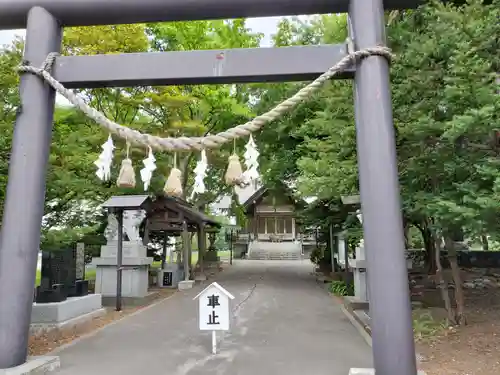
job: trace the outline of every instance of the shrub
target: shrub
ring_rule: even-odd
[[[345,281],[332,281],[329,286],[329,292],[337,296],[349,296],[354,294],[354,289],[353,284],[344,282]]]

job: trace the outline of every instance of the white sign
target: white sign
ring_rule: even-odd
[[[214,282],[197,295],[194,300],[198,299],[199,305],[199,329],[212,331],[212,352],[216,354],[216,331],[229,330],[230,320],[230,310],[229,301],[235,297],[217,283]]]

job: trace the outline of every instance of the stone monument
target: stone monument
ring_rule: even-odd
[[[369,298],[368,299],[367,276],[366,271],[367,265],[363,240],[356,249],[356,259],[350,261],[351,265],[353,269],[354,287],[354,296],[360,303],[364,303],[368,304]]]
[[[181,254],[180,250],[176,248],[176,242],[174,238],[169,238],[167,245],[167,253],[169,258],[169,262],[165,262],[164,266],[158,270],[157,277],[157,286],[161,288],[177,288],[180,281],[184,280],[184,272],[181,259]],[[176,262],[173,261],[174,257],[176,257]],[[174,248],[172,251],[172,247]]]
[[[88,282],[84,280],[85,270],[84,245],[79,243],[74,250],[70,249],[50,252],[42,252],[41,284],[37,289],[31,317],[31,333],[35,335],[54,329],[73,327],[86,322],[95,317],[103,314],[101,295],[88,293]]]
[[[208,239],[209,245],[205,254],[204,255],[204,260],[206,263],[208,267],[212,266],[219,263],[220,259],[219,255],[218,257],[217,249],[215,245],[216,237],[216,233],[212,232],[211,231],[208,235]]]
[[[77,250],[62,250],[50,252],[46,251],[42,252],[41,282],[36,292],[36,303],[60,302],[65,300],[70,297],[84,296],[88,294],[88,282],[84,280],[85,265],[84,258],[84,249],[77,247]]]
[[[144,210],[129,210],[123,212],[123,230],[122,295],[124,303],[134,304],[136,299],[138,303],[144,298],[148,296],[149,276],[149,266],[153,263],[153,258],[147,257],[147,247],[144,245],[139,233],[139,227],[145,216]],[[93,263],[96,267],[96,293],[102,293],[104,304],[112,304],[116,296],[117,274],[118,228],[118,222],[114,214],[108,214],[108,224],[105,233],[107,244],[101,247],[101,253],[99,258],[94,258]]]

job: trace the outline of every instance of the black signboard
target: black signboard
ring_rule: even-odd
[[[165,272],[163,273],[162,286],[166,287],[167,286],[172,286],[172,272]]]
[[[77,251],[72,249],[62,250],[50,252],[46,251],[42,252],[41,283],[37,289],[36,302],[40,303],[64,301],[67,297],[78,296],[83,296],[88,294],[88,282],[83,280],[78,280],[77,273],[81,278],[81,270],[77,271]]]

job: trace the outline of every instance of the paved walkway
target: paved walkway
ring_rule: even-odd
[[[339,308],[316,283],[310,274],[313,267],[309,261],[261,261],[241,260],[220,274],[217,281],[235,296],[232,307],[234,311],[231,330],[219,339],[220,354],[211,355],[211,340],[209,332],[203,333],[198,330],[197,315],[197,304],[191,299],[201,290],[201,286],[177,295],[142,312],[108,327],[89,338],[83,340],[61,351],[61,368],[58,375],[87,375],[91,374],[124,375],[158,374],[185,375],[347,375],[350,367],[371,367],[371,350],[366,344]]]

